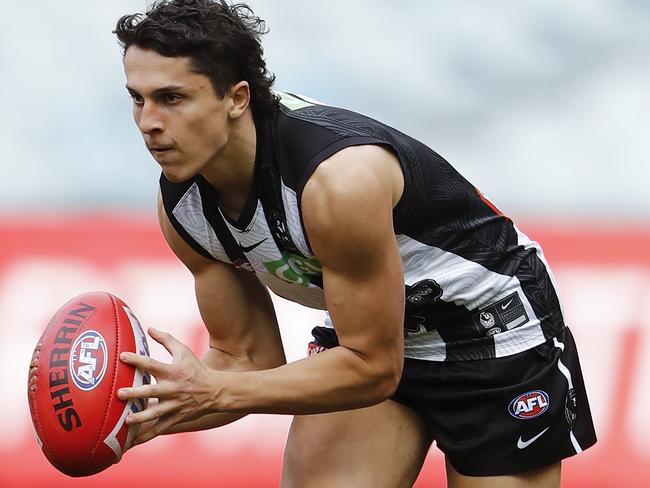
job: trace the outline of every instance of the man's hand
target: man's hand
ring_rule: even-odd
[[[138,429],[136,434],[131,443],[126,448],[127,450],[137,445],[139,445],[151,440],[159,435],[170,433],[167,431],[160,431],[154,430],[154,427],[157,421],[158,420],[151,420],[138,425]],[[157,399],[153,398],[149,398],[149,403],[147,408],[151,408],[157,404]]]
[[[158,402],[151,405],[143,411],[135,414],[129,413],[125,421],[128,425],[150,423],[137,435],[134,445],[145,442],[160,434],[165,433],[176,424],[196,419],[210,412],[218,393],[216,385],[216,372],[208,367],[195,356],[190,349],[171,335],[149,327],[149,335],[165,347],[172,357],[171,364],[163,363],[149,357],[127,352],[121,354],[120,359],[124,362],[148,372],[155,377],[157,383],[133,388],[123,388],[118,391],[118,397],[123,400],[129,400],[137,398],[157,398]]]

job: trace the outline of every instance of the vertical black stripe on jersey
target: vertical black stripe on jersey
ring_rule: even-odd
[[[266,156],[270,157],[282,176],[282,180],[299,196],[302,192],[302,186],[306,181],[307,166],[321,150],[341,140],[342,136],[312,122],[308,114],[303,113],[311,107],[294,110],[290,110],[281,105],[276,119],[269,119],[259,122],[259,126],[268,135],[263,141]],[[275,144],[270,143],[275,140]]]
[[[238,265],[243,262],[248,262],[239,245],[234,238],[222,216],[218,207],[216,199],[216,192],[206,179],[199,175],[196,179],[201,193],[202,199],[203,213],[211,227],[212,227],[225,252],[232,263]]]
[[[196,180],[192,179],[179,183],[171,183],[162,172],[159,181],[164,209],[167,216],[170,222],[178,234],[198,253],[202,256],[213,261],[216,260],[212,255],[197,242],[195,241],[178,221],[172,211]]]
[[[264,211],[267,223],[270,231],[278,249],[287,251],[293,254],[302,255],[295,245],[289,231],[282,196],[282,180],[279,171],[276,167],[276,158],[273,149],[273,145],[268,136],[273,133],[269,118],[256,121],[256,152],[254,184]]]
[[[255,184],[271,234],[279,250],[284,251],[306,258],[296,246],[289,230],[282,194],[282,172],[279,162],[286,160],[278,155],[279,148],[272,143],[275,133],[273,127],[273,122],[277,122],[277,118],[256,119],[257,135]],[[322,276],[312,276],[309,282],[323,289]],[[301,223],[304,237],[307,241],[307,234],[303,224],[301,215]],[[298,141],[304,139],[295,130],[291,133],[298,137]],[[289,172],[289,180],[293,180],[292,176]],[[294,181],[288,181],[287,184],[292,185]]]

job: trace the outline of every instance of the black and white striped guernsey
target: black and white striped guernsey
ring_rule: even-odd
[[[393,151],[399,159],[404,176],[404,193],[394,212],[394,229],[403,264],[406,302],[405,313],[405,357],[432,361],[480,359],[508,356],[534,347],[558,335],[565,326],[551,273],[538,244],[530,240],[505,216],[438,154],[421,143],[377,121],[353,112],[320,104],[304,97],[280,92],[281,101],[277,116],[256,121],[257,145],[253,189],[238,220],[230,221],[218,208],[216,191],[199,175],[183,183],[171,183],[162,174],[160,182],[165,211],[176,230],[197,252],[210,259],[223,261],[256,273],[259,280],[278,295],[303,305],[326,310],[320,265],[312,253],[302,224],[300,200],[306,182],[321,162],[345,147],[368,144],[382,145]],[[327,314],[324,326],[335,328]]]

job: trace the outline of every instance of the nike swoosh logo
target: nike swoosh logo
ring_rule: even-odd
[[[263,240],[256,243],[250,246],[245,246],[240,242],[239,244],[243,252],[246,253],[250,252],[257,247],[267,240],[267,238],[264,238]]]
[[[530,439],[526,441],[522,441],[521,435],[519,438],[517,442],[517,447],[520,449],[525,449],[543,435],[550,427],[551,426],[549,426],[538,434]]]
[[[511,300],[510,300],[506,303],[501,305],[502,310],[504,310],[511,304],[514,299],[513,297]]]

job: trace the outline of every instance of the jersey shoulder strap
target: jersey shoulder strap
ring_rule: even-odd
[[[161,172],[160,181],[160,188],[165,212],[174,228],[185,241],[198,253],[208,259],[222,261],[238,265],[245,263],[246,259],[223,219],[218,209],[209,184],[199,175],[186,181],[178,183],[170,182]]]

